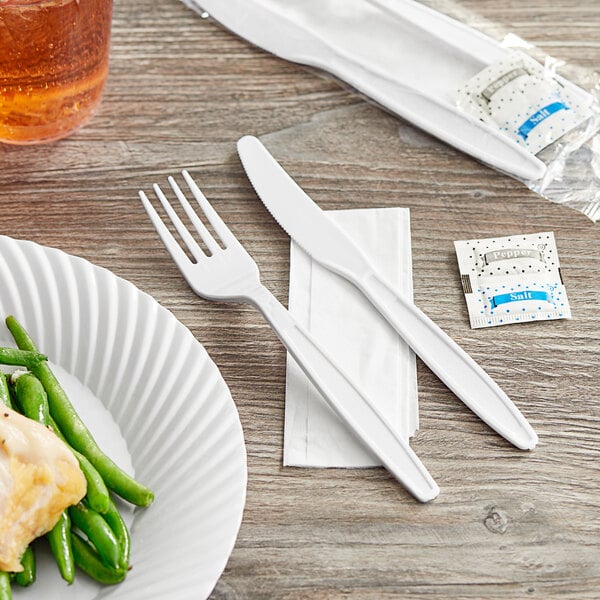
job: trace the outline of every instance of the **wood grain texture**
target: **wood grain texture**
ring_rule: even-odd
[[[71,138],[45,147],[0,147],[1,233],[61,248],[112,270],[147,292],[172,311],[205,346],[231,388],[245,432],[249,465],[248,497],[242,528],[230,561],[212,596],[216,599],[391,598],[447,599],[548,598],[596,599],[600,597],[600,312],[600,228],[578,212],[546,201],[524,187],[376,108],[329,78],[263,53],[194,13],[177,0],[115,0],[111,72],[102,107],[91,123]],[[281,467],[286,353],[258,314],[250,307],[207,302],[193,295],[161,246],[137,198],[137,190],[187,167],[260,266],[264,282],[283,303],[287,301],[289,240],[256,199],[237,159],[234,142],[247,132],[259,136],[310,195],[325,209],[405,206],[411,209],[415,302],[482,364],[524,411],[541,437],[539,447],[532,453],[517,452],[470,413],[420,362],[418,368],[421,428],[412,445],[443,489],[439,498],[427,506],[417,504],[384,470],[318,470]],[[474,331],[469,328],[452,241],[547,230],[555,231],[573,320]],[[597,1],[555,1],[429,0],[429,5],[479,21],[482,29],[515,33],[565,61],[580,74],[596,68],[600,60],[600,9]]]

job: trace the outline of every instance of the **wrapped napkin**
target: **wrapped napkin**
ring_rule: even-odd
[[[347,281],[317,264],[292,241],[290,261],[289,309],[302,326],[307,328],[335,361],[373,401],[406,440],[418,429],[418,412],[415,355],[362,294]],[[380,465],[379,460],[361,444],[332,411],[292,358],[288,355],[286,389],[284,445],[284,465],[319,467],[367,467]],[[329,216],[351,236],[386,278],[412,300],[412,276],[409,210],[400,208],[329,211]]]

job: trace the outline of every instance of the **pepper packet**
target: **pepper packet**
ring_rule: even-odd
[[[533,233],[494,238],[454,241],[458,261],[462,285],[467,305],[471,329],[545,320],[570,319],[571,313],[566,291],[562,280],[556,242],[553,232]]]

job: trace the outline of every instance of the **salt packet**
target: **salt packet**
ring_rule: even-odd
[[[571,313],[566,291],[562,281],[556,244],[553,232],[540,233],[454,242],[460,273],[472,329],[487,327],[544,320],[571,319]]]

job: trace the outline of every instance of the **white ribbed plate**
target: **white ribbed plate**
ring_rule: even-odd
[[[126,441],[137,478],[153,489],[157,498],[150,508],[136,510],[132,527],[132,569],[124,583],[106,588],[94,585],[64,587],[63,599],[88,600],[103,598],[130,600],[172,599],[181,600],[206,598],[215,586],[233,548],[240,527],[245,500],[247,475],[245,446],[238,414],[227,386],[213,361],[187,328],[149,296],[107,270],[58,250],[0,235],[0,320],[13,313],[25,326],[41,350],[95,394],[112,415]],[[10,333],[0,325],[0,343],[11,341]],[[42,573],[32,588],[44,597]]]

